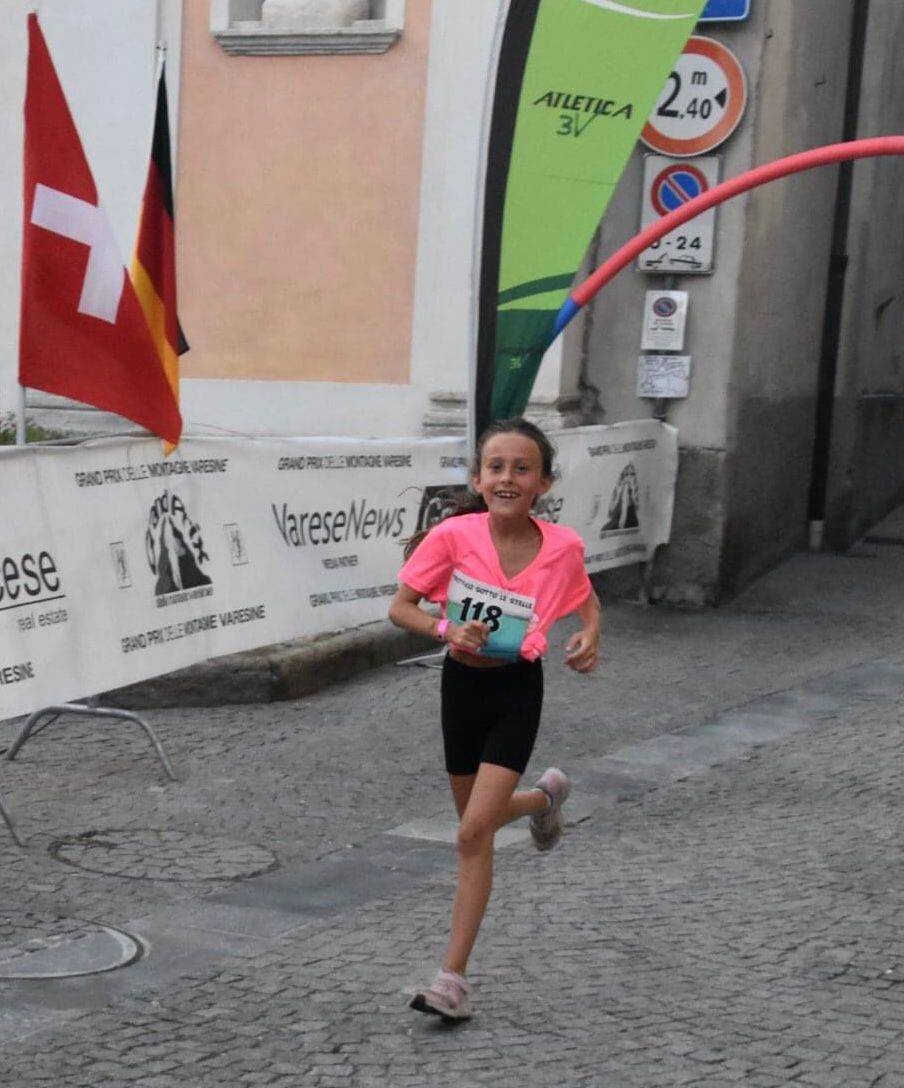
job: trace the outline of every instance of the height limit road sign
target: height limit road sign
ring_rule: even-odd
[[[718,147],[734,130],[742,117],[747,101],[746,79],[740,63],[731,51],[721,43],[709,38],[694,36],[689,39],[684,51],[678,59],[641,134],[641,139],[653,150],[676,158],[704,154]]]
[[[692,162],[649,154],[645,159],[641,229],[719,183],[719,156],[700,157]],[[714,233],[716,209],[712,208],[671,232],[642,252],[638,258],[638,267],[641,271],[680,273],[709,273],[713,267]]]

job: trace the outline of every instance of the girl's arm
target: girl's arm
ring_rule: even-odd
[[[430,615],[418,606],[423,595],[401,583],[389,607],[389,618],[393,624],[423,636],[436,638],[439,621],[438,617]],[[485,643],[489,635],[489,627],[481,622],[471,621],[464,624],[449,624],[446,630],[444,641],[454,647],[476,653]]]
[[[402,583],[398,589],[390,605],[388,614],[391,622],[397,626],[427,637],[437,637],[438,617],[430,615],[418,606],[423,596]]]
[[[596,594],[592,589],[588,596],[576,612],[582,623],[582,629],[571,636],[566,643],[566,663],[574,670],[582,673],[591,671],[597,665],[600,634],[601,606]]]

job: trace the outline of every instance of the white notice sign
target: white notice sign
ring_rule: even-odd
[[[688,300],[687,291],[663,291],[648,291],[646,294],[641,349],[647,351],[679,351],[683,350]]]
[[[686,398],[689,394],[691,355],[641,355],[638,361],[637,396],[643,398],[668,399]]]

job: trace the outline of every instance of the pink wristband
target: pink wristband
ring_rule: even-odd
[[[443,618],[438,621],[435,636],[438,641],[444,642],[446,637],[446,632],[448,628],[450,621],[448,618]]]

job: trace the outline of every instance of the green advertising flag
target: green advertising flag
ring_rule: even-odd
[[[555,318],[642,128],[705,4],[700,0],[511,0],[499,53],[487,157],[474,408],[478,433],[490,420],[520,414],[526,406],[542,358],[551,341]]]

